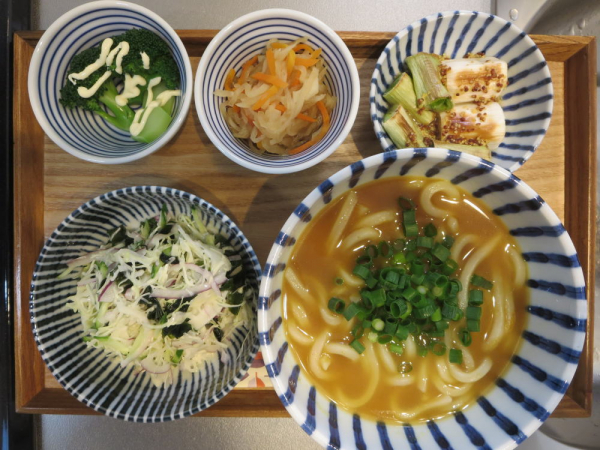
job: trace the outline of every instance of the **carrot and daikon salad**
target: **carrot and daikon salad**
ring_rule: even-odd
[[[215,95],[226,98],[220,105],[221,111],[234,137],[247,140],[251,149],[259,153],[268,153],[280,155],[293,155],[306,150],[320,141],[329,130],[331,113],[336,102],[325,83],[327,68],[322,56],[322,49],[309,46],[307,36],[294,41],[284,42],[274,39],[268,42],[264,53],[250,57],[237,71],[233,68],[227,73],[223,89],[215,91]]]

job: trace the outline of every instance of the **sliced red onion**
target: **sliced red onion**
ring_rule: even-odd
[[[209,283],[202,283],[183,289],[161,288],[153,289],[151,296],[153,297],[169,299],[176,299],[194,296],[211,289],[212,285],[219,286],[223,284],[226,280],[226,276],[223,274],[219,274]]]
[[[127,300],[133,300],[133,292],[131,288],[129,288],[125,291],[124,295]]]
[[[165,364],[161,366],[156,364],[150,360],[152,358],[146,358],[140,362],[143,369],[150,373],[155,374],[162,374],[167,373],[170,369],[170,364]]]
[[[98,298],[98,302],[105,301],[107,300],[103,300],[103,298],[109,287],[113,285],[114,282],[113,281],[109,281],[111,282],[107,283],[101,292]]]

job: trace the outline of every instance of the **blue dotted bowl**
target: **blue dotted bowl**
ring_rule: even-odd
[[[503,93],[501,105],[505,115],[506,131],[505,139],[492,154],[492,162],[512,172],[516,170],[529,159],[541,142],[549,127],[553,106],[553,88],[549,70],[542,54],[530,38],[513,24],[499,17],[481,12],[455,11],[440,13],[426,17],[410,25],[395,36],[386,47],[378,60],[371,80],[370,97],[370,112],[376,134],[384,151],[397,149],[382,127],[383,117],[389,106],[383,98],[383,93],[398,74],[403,71],[403,63],[407,56],[421,52],[443,54],[453,58],[460,58],[469,53],[483,52],[488,56],[493,56],[507,62],[509,84]]]
[[[587,322],[587,304],[584,278],[575,249],[565,229],[551,208],[526,184],[506,170],[492,163],[467,154],[437,148],[411,149],[381,153],[352,164],[327,179],[307,196],[285,223],[271,250],[264,268],[259,297],[258,325],[261,348],[267,369],[280,399],[296,422],[321,445],[341,449],[431,449],[435,448],[474,449],[509,449],[515,447],[534,432],[557,406],[572,379],[585,341]],[[526,309],[519,312],[527,316],[525,328],[515,353],[499,379],[470,406],[446,418],[425,423],[397,425],[373,421],[339,408],[312,385],[289,350],[283,326],[281,289],[284,269],[296,242],[310,222],[327,204],[348,190],[376,179],[401,175],[433,177],[448,180],[480,199],[503,221],[517,241],[527,262],[530,277],[527,282],[530,298]]]
[[[195,81],[195,103],[202,127],[214,145],[227,157],[246,168],[260,172],[278,174],[296,172],[311,167],[332,154],[347,136],[354,122],[358,109],[360,90],[358,72],[355,62],[346,45],[337,34],[322,22],[307,14],[285,9],[269,9],[251,13],[241,17],[225,27],[212,39],[200,60]],[[214,91],[223,89],[226,74],[233,67],[239,72],[243,63],[254,55],[263,52],[269,40],[275,38],[287,41],[294,40],[307,35],[310,46],[323,48],[322,57],[328,66],[328,73],[324,81],[338,101],[331,115],[331,128],[319,143],[296,155],[286,156],[259,154],[251,151],[246,143],[233,137],[218,107],[224,100],[215,96]]]
[[[44,34],[36,46],[30,65],[28,77],[28,90],[33,111],[44,132],[62,149],[79,158],[96,163],[117,164],[137,160],[155,152],[171,140],[184,123],[192,99],[192,71],[187,51],[175,31],[159,16],[143,7],[122,1],[98,1],[84,4],[68,12],[55,21]],[[142,28],[150,30],[161,36],[170,47],[181,75],[180,88],[182,95],[176,98],[172,121],[166,132],[157,140],[149,144],[137,142],[131,138],[130,134],[113,126],[96,114],[79,109],[66,109],[59,102],[60,90],[66,81],[66,76],[72,58],[83,50],[99,44],[106,38],[126,31],[133,28]]]
[[[76,279],[57,279],[69,260],[95,250],[108,240],[108,232],[121,224],[128,225],[158,215],[163,204],[173,214],[191,214],[191,206],[197,206],[205,223],[216,232],[226,237],[241,257],[250,284],[257,293],[261,270],[259,263],[252,247],[241,231],[225,214],[209,203],[191,194],[171,188],[151,186],[140,186],[117,190],[99,196],[82,205],[65,219],[51,235],[42,249],[35,267],[31,288],[30,304],[31,320],[36,343],[43,359],[60,384],[80,401],[99,412],[122,420],[138,422],[163,422],[186,417],[209,407],[225,396],[241,379],[251,364],[258,350],[256,319],[256,296],[251,306],[252,318],[249,328],[242,326],[235,330],[226,350],[229,358],[222,362],[220,353],[214,360],[208,360],[201,372],[185,377],[181,373],[171,386],[157,388],[145,372],[136,374],[133,366],[121,367],[115,359],[109,357],[100,349],[89,348],[82,340],[83,332],[80,315],[66,306],[68,298],[76,293]]]

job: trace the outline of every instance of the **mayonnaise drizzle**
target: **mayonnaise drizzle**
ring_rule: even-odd
[[[156,77],[151,79],[148,83],[147,94],[146,103],[145,107],[153,101],[153,93],[152,89],[161,82],[161,77]]]
[[[155,100],[148,103],[144,109],[139,109],[137,110],[129,130],[132,136],[137,136],[142,132],[150,115],[155,108],[163,106],[173,97],[182,95],[180,90],[166,90],[157,96]],[[156,80],[156,77],[150,81]],[[149,96],[151,92],[149,88]]]
[[[129,52],[130,47],[128,42],[122,40],[115,48],[111,50],[107,57],[106,61],[106,65],[108,66],[112,65],[114,59],[116,54],[116,66],[115,70],[118,74],[122,74],[122,63],[123,57],[127,55]]]
[[[100,55],[96,61],[88,66],[82,71],[78,73],[69,75],[68,78],[73,84],[76,84],[76,80],[83,80],[89,77],[93,73],[100,68],[106,64],[106,60],[111,48],[113,41],[111,38],[107,38],[102,42]]]
[[[141,52],[140,54],[142,59],[144,69],[147,70],[150,68],[150,58],[145,52]]]
[[[134,75],[133,77],[126,73],[125,78],[123,91],[115,97],[115,102],[120,106],[124,106],[128,104],[128,99],[137,97],[141,92],[137,86],[139,85],[143,86],[146,85],[146,80],[142,76],[138,75]]]
[[[107,79],[112,75],[112,71],[106,71],[96,82],[94,85],[89,88],[84,87],[80,85],[77,89],[78,94],[83,98],[88,98],[92,97]]]

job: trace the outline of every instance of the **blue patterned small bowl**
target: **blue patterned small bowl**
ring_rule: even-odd
[[[492,163],[467,154],[437,148],[411,149],[381,153],[352,164],[327,179],[307,196],[285,223],[272,248],[263,272],[259,300],[258,325],[262,354],[277,393],[293,419],[321,445],[342,449],[431,449],[435,448],[474,449],[509,449],[515,447],[534,432],[558,405],[574,374],[584,342],[587,322],[587,306],[584,277],[573,245],[563,225],[548,205],[528,186],[509,172]],[[481,199],[501,218],[517,241],[528,264],[530,304],[521,313],[527,315],[526,325],[516,353],[494,385],[467,408],[446,418],[425,423],[396,425],[377,422],[351,414],[331,402],[311,384],[288,347],[283,325],[281,288],[283,273],[294,245],[310,221],[328,203],[349,189],[376,179],[399,175],[434,177],[449,180]]]
[[[37,120],[48,137],[62,149],[79,158],[96,163],[117,164],[133,161],[144,157],[158,150],[171,140],[184,123],[192,99],[192,69],[186,49],[175,31],[160,17],[144,7],[122,1],[98,1],[84,4],[69,11],[54,22],[43,35],[36,47],[30,65],[28,77],[28,88],[31,104]],[[166,132],[157,140],[148,144],[137,142],[126,132],[110,125],[96,114],[79,109],[66,109],[59,102],[60,89],[64,85],[71,60],[77,53],[100,43],[106,38],[126,31],[133,28],[142,28],[150,30],[161,36],[170,47],[181,74],[180,88],[182,95],[176,98],[172,121]]]
[[[499,17],[482,12],[460,11],[449,11],[426,17],[402,30],[389,43],[379,58],[371,80],[370,97],[370,112],[376,134],[384,150],[391,150],[396,148],[383,129],[382,119],[389,106],[382,96],[388,86],[403,69],[403,62],[407,56],[421,52],[435,53],[460,58],[466,54],[483,52],[488,56],[494,56],[507,62],[509,83],[503,94],[501,104],[506,118],[506,134],[504,140],[492,154],[492,162],[510,171],[516,171],[533,153],[540,144],[549,126],[553,108],[553,88],[549,70],[542,54],[530,38],[513,24]]]
[[[358,109],[360,89],[357,66],[346,45],[337,34],[322,22],[307,14],[287,9],[267,9],[248,14],[237,19],[222,29],[211,41],[200,60],[195,81],[195,103],[202,127],[214,145],[228,158],[244,167],[260,172],[281,174],[295,172],[311,167],[331,155],[347,136],[354,122]],[[294,156],[260,155],[251,151],[247,144],[233,137],[219,109],[219,104],[224,100],[214,95],[215,90],[223,89],[225,77],[232,67],[239,71],[243,63],[254,55],[263,52],[268,41],[273,38],[289,41],[308,35],[310,46],[323,48],[322,56],[327,64],[328,74],[325,81],[338,101],[331,115],[331,128],[319,143]]]
[[[202,371],[184,378],[181,373],[172,385],[157,389],[145,372],[137,374],[132,366],[121,368],[117,361],[106,356],[102,350],[89,348],[82,340],[83,332],[80,315],[66,306],[67,299],[76,292],[76,279],[56,279],[69,260],[96,249],[108,240],[108,230],[158,215],[163,204],[174,214],[191,214],[192,205],[197,206],[204,221],[228,239],[241,257],[251,286],[258,292],[261,268],[253,249],[241,231],[226,215],[209,203],[191,194],[171,188],[151,186],[139,186],[113,191],[99,196],[82,205],[65,219],[52,234],[42,249],[34,270],[31,288],[30,305],[31,320],[35,339],[42,357],[57,380],[77,399],[95,410],[112,417],[132,422],[163,422],[187,417],[209,407],[225,396],[241,379],[253,361],[258,349],[256,321],[256,296],[252,304],[252,322],[249,329],[241,327],[236,330],[227,350],[229,357],[227,362],[215,361],[207,363]]]

